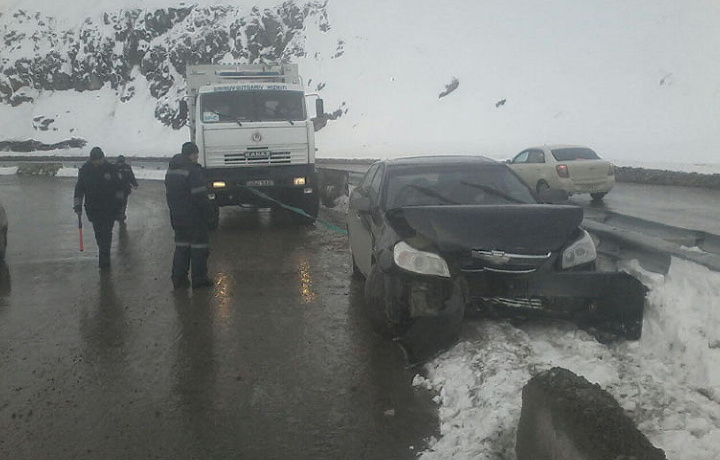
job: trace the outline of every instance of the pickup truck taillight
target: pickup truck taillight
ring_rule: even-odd
[[[608,176],[614,176],[615,174],[615,168],[613,164],[610,164],[608,170]]]
[[[561,164],[556,166],[556,170],[559,177],[564,178],[568,178],[569,176],[569,171],[567,165],[563,164]]]

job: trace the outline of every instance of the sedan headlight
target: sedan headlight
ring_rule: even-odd
[[[445,277],[450,277],[450,273],[446,261],[438,255],[433,253],[418,250],[403,242],[398,242],[394,248],[394,261],[399,267],[411,272],[426,275],[431,275]]]
[[[597,256],[596,247],[589,233],[581,228],[582,236],[563,251],[562,256],[562,268],[565,269],[594,261]]]

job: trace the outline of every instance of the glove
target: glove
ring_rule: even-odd
[[[82,207],[81,205],[77,205],[76,207],[75,205],[73,209],[76,214],[81,215],[82,213]]]

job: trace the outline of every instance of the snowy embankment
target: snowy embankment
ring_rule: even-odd
[[[516,326],[504,321],[468,320],[461,343],[424,367],[424,376],[417,375],[413,383],[436,391],[439,408],[441,438],[430,440],[428,450],[422,454],[421,459],[464,459],[515,458],[514,448],[517,424],[520,416],[522,388],[532,375],[555,366],[564,367],[602,386],[614,396],[653,444],[665,450],[668,459],[687,460],[714,460],[720,458],[720,274],[675,258],[667,276],[648,273],[631,263],[626,269],[640,277],[649,288],[643,336],[640,341],[603,345],[588,334],[568,324],[530,322]]]
[[[163,180],[165,175],[165,169],[159,169],[155,170],[149,169],[135,168],[134,173],[137,179],[144,180]],[[63,167],[58,170],[55,177],[77,177],[78,169],[73,167]],[[0,167],[0,175],[13,175],[17,173],[18,168],[16,165],[11,167]]]

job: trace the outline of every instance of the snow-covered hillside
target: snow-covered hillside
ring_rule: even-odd
[[[173,153],[188,136],[176,116],[177,100],[183,91],[183,63],[211,60],[216,62],[288,59],[299,63],[310,89],[319,89],[328,110],[343,115],[318,134],[319,157],[381,157],[430,153],[470,153],[505,158],[527,146],[545,143],[576,143],[590,145],[610,159],[718,163],[720,156],[720,62],[712,58],[710,44],[720,41],[720,10],[709,0],[688,3],[677,0],[660,0],[650,9],[641,0],[593,3],[565,0],[533,1],[459,1],[446,4],[431,0],[402,0],[390,2],[350,2],[339,0],[254,0],[255,7],[214,0],[202,0],[201,5],[165,0],[77,0],[51,3],[45,0],[6,0],[0,22],[3,44],[0,66],[0,141],[36,139],[48,144],[74,138],[86,139],[89,147],[65,151],[76,156],[97,143],[110,152],[148,155]],[[456,90],[441,98],[448,85]]]

